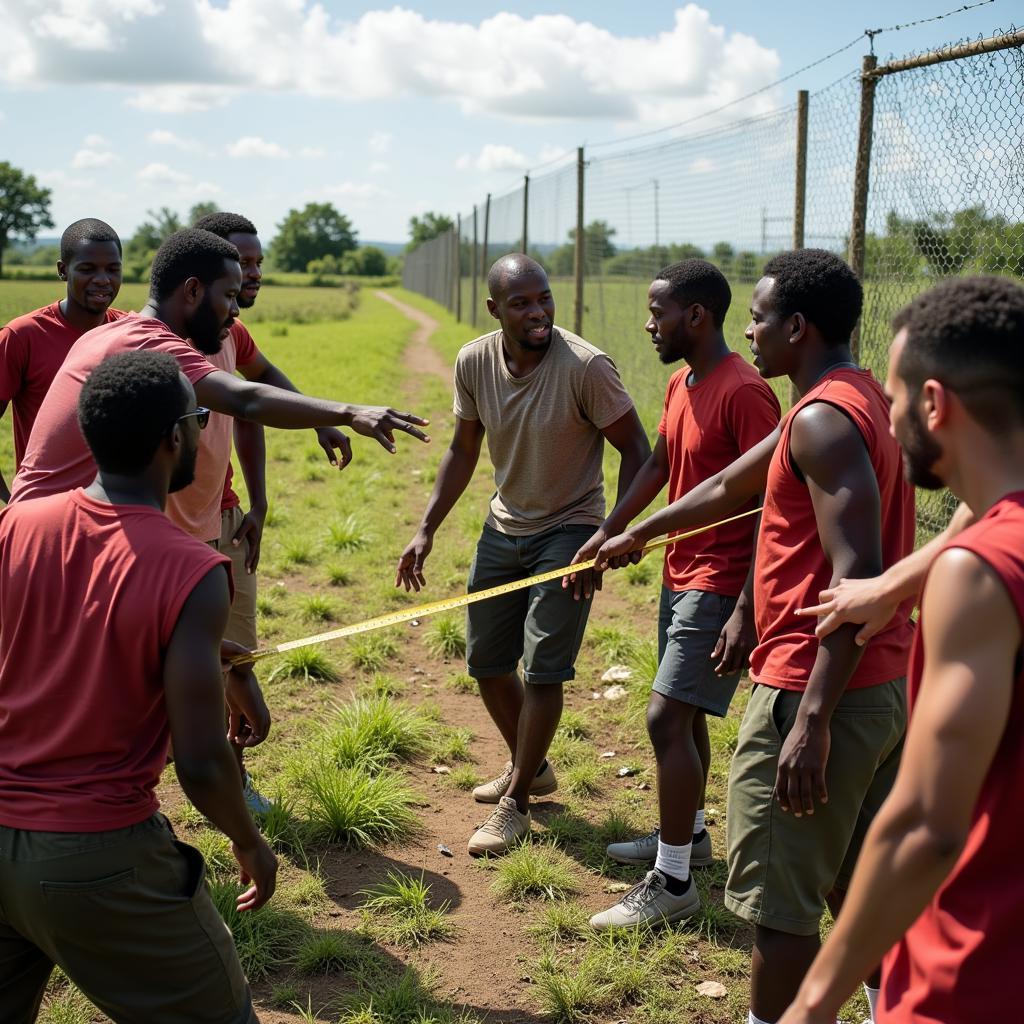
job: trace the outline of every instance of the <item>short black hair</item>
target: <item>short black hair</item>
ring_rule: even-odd
[[[193,228],[208,231],[226,240],[234,233],[257,235],[257,230],[254,224],[248,219],[238,214],[226,212],[216,212],[202,217],[194,224]]]
[[[690,258],[667,266],[658,273],[655,279],[668,282],[673,300],[683,307],[698,303],[710,312],[715,327],[722,328],[731,302],[731,290],[726,278],[714,264],[700,258]]]
[[[861,312],[863,303],[863,287],[847,263],[835,254],[822,249],[804,248],[781,253],[768,261],[762,275],[774,279],[772,297],[776,312],[784,318],[799,312],[819,330],[826,344],[832,346],[847,344]]]
[[[75,250],[79,243],[86,240],[96,242],[113,242],[117,247],[119,254],[123,252],[120,238],[114,229],[107,223],[94,218],[84,218],[74,222],[65,229],[61,237],[60,248],[60,259],[65,263],[69,263],[74,259]]]
[[[930,377],[940,381],[960,397],[972,417],[993,434],[1000,435],[1024,423],[1024,287],[1005,278],[987,275],[947,279],[914,299],[893,317],[893,331],[907,330],[907,338],[896,371],[915,395]]]
[[[487,277],[488,292],[491,298],[496,301],[502,296],[507,287],[509,281],[528,273],[537,273],[547,278],[546,272],[540,263],[523,253],[509,253],[496,260],[489,269]]]
[[[192,228],[179,231],[168,237],[159,248],[153,260],[150,279],[150,292],[152,297],[158,300],[165,299],[180,285],[190,277],[196,277],[206,286],[224,275],[224,259],[239,261],[239,254],[237,248],[222,238],[206,230]]]
[[[188,398],[176,358],[166,353],[135,351],[111,355],[93,369],[82,386],[78,403],[78,420],[80,428],[99,468],[112,473],[139,474],[151,463],[158,446],[178,418],[187,410]]]

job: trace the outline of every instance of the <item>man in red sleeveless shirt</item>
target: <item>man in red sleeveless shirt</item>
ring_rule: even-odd
[[[190,483],[199,434],[210,412],[196,406],[194,392],[170,354],[139,352],[114,356],[97,366],[81,389],[78,420],[99,470],[90,486],[12,505],[0,515],[0,861],[0,1020],[33,1021],[55,963],[110,1018],[128,1024],[243,1024],[257,1020],[231,936],[209,896],[201,853],[175,839],[154,795],[172,738],[181,788],[200,811],[231,839],[247,890],[238,897],[239,910],[255,909],[271,897],[278,863],[245,809],[236,766],[224,735],[224,688],[219,651],[231,595],[228,560],[170,523],[163,510],[167,494]]]
[[[729,868],[725,905],[755,926],[750,1017],[752,1024],[777,1021],[790,1003],[818,948],[819,923],[826,905],[838,910],[868,824],[890,789],[898,763],[905,723],[905,653],[912,636],[908,601],[866,647],[855,643],[856,626],[845,626],[819,642],[812,621],[796,613],[842,577],[874,576],[911,552],[915,534],[913,490],[904,480],[900,449],[888,432],[889,405],[877,381],[853,362],[848,340],[862,308],[862,289],[849,267],[830,252],[805,248],[771,259],[754,291],[747,337],[763,377],[789,376],[802,397],[773,436],[677,502],[607,543],[598,556],[599,565],[661,534],[715,520],[764,490],[765,500],[755,560],[754,601],[759,643],[751,657],[752,691],[730,775],[728,824]]]
[[[595,929],[678,921],[700,912],[700,900],[690,875],[690,867],[708,867],[713,860],[710,836],[704,826],[704,793],[711,757],[706,715],[725,716],[755,641],[750,587],[755,521],[749,518],[666,549],[658,633],[659,665],[647,711],[647,726],[658,764],[659,825],[647,836],[608,845],[607,855],[618,862],[652,865],[653,870],[610,909],[590,918]],[[667,482],[670,502],[724,468],[775,430],[781,413],[776,395],[751,365],[728,348],[722,328],[733,296],[722,271],[703,259],[688,259],[665,268],[652,283],[648,295],[650,313],[646,327],[661,363],[687,362],[670,377],[656,448],[601,528],[573,557],[572,563],[592,559],[607,538],[618,533],[655,499]]]
[[[122,274],[122,251],[120,239],[114,229],[104,222],[93,218],[77,220],[67,227],[61,237],[57,274],[66,284],[65,298],[11,320],[0,332],[0,417],[12,405],[16,469],[22,460],[36,415],[54,377],[71,347],[81,335],[98,326],[122,318],[125,313],[111,307],[120,289]],[[10,493],[5,478],[0,473],[0,501],[9,501]]]
[[[893,791],[872,825],[842,913],[785,1018],[785,1024],[830,1021],[863,972],[886,951],[879,1019],[890,1024],[923,1024],[938,1021],[1009,1021],[1020,1017],[1020,1000],[1014,982],[1021,965],[1020,923],[1024,915],[1024,892],[1019,867],[1024,828],[1020,807],[1024,777],[1024,669],[1024,288],[1004,278],[982,277],[947,281],[917,298],[895,318],[887,386],[893,400],[892,424],[915,482],[930,489],[946,484],[979,518],[955,537],[935,560],[927,577],[909,668],[912,716],[903,761]]]

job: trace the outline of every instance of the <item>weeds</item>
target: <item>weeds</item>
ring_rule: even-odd
[[[636,638],[613,627],[595,626],[588,631],[588,639],[600,652],[604,660],[609,663],[622,663],[628,660],[637,642]]]
[[[321,682],[338,681],[339,674],[328,657],[319,647],[311,646],[291,650],[285,654],[281,663],[276,667],[267,680],[268,685],[280,677],[298,679],[307,683],[316,681]]]
[[[472,790],[484,781],[474,766],[468,765],[461,765],[452,769],[451,773],[443,777],[447,783],[456,789],[464,791]]]
[[[328,581],[331,586],[342,587],[349,586],[352,582],[352,574],[344,567],[335,563],[327,565],[325,569]]]
[[[295,955],[295,964],[298,971],[304,975],[326,974],[338,971],[344,971],[355,974],[365,969],[368,960],[374,960],[373,951],[366,943],[357,937],[345,932],[321,932],[310,934],[299,947]]]
[[[496,877],[490,888],[501,899],[516,904],[532,899],[557,900],[576,893],[578,889],[570,863],[564,854],[553,845],[533,844],[528,839],[501,858],[496,870]]]
[[[349,643],[349,653],[352,663],[356,668],[375,673],[380,672],[391,658],[397,653],[397,646],[391,637],[370,633],[355,636]]]
[[[334,722],[326,731],[323,738],[326,751],[334,764],[339,767],[351,767],[359,765],[382,765],[394,759],[407,759],[424,752],[428,743],[429,726],[421,714],[394,702],[384,695],[375,698],[357,699],[339,708]]]
[[[655,573],[656,571],[654,563],[650,560],[646,559],[637,563],[626,566],[624,570],[624,574],[629,585],[634,586],[643,586],[649,584],[656,578]]]
[[[356,689],[356,696],[366,699],[385,698],[392,698],[400,696],[406,692],[406,684],[390,676],[380,674],[376,674],[369,679],[361,680]]]
[[[425,942],[452,937],[455,930],[453,923],[446,916],[450,907],[450,901],[445,901],[435,908],[430,906],[430,886],[424,882],[422,875],[418,878],[398,872],[389,872],[385,881],[374,888],[362,892],[367,898],[362,905],[363,925],[368,932],[385,941],[400,945],[417,946]]]
[[[331,524],[328,528],[328,534],[331,545],[337,552],[355,552],[366,546],[369,542],[369,537],[355,516],[351,514],[340,521]]]
[[[479,691],[477,681],[464,672],[461,672],[450,675],[445,683],[445,687],[459,694],[475,694]]]
[[[442,729],[435,737],[429,748],[430,759],[437,763],[446,765],[455,762],[468,762],[473,760],[469,747],[474,735],[469,729],[448,727]]]
[[[555,942],[573,941],[585,938],[590,934],[587,911],[577,902],[556,901],[545,908],[541,916],[528,930],[539,939]]]
[[[315,555],[314,547],[307,541],[301,538],[294,538],[286,543],[283,549],[283,557],[287,566],[305,566],[313,563]]]
[[[600,766],[595,763],[587,761],[582,761],[569,766],[564,775],[565,787],[570,794],[581,797],[593,796],[600,791],[602,772]]]
[[[464,657],[466,650],[466,640],[464,622],[452,616],[442,616],[437,618],[425,635],[425,641],[428,649],[433,656],[447,660]]]
[[[308,621],[317,622],[323,622],[333,620],[335,616],[335,610],[331,601],[319,595],[313,595],[302,598],[302,614]]]
[[[579,711],[565,710],[562,715],[558,728],[558,732],[568,738],[581,740],[589,738],[591,734],[591,728],[586,716]]]

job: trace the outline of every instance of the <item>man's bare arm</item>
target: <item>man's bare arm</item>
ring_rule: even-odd
[[[869,831],[838,921],[807,975],[795,1001],[779,1024],[832,1024],[842,1003],[921,913],[958,860],[968,836],[975,804],[1006,727],[1014,688],[1013,664],[1022,639],[1020,623],[1012,602],[996,574],[975,554],[955,548],[939,556],[927,583],[923,624],[924,672],[896,782]]]

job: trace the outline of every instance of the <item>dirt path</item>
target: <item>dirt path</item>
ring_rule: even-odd
[[[403,354],[404,365],[414,376],[431,375],[438,377],[447,384],[451,381],[451,370],[430,343],[430,338],[440,325],[436,320],[422,311],[395,298],[386,291],[379,290],[374,292],[375,296],[391,305],[419,326],[411,334],[409,343]]]

